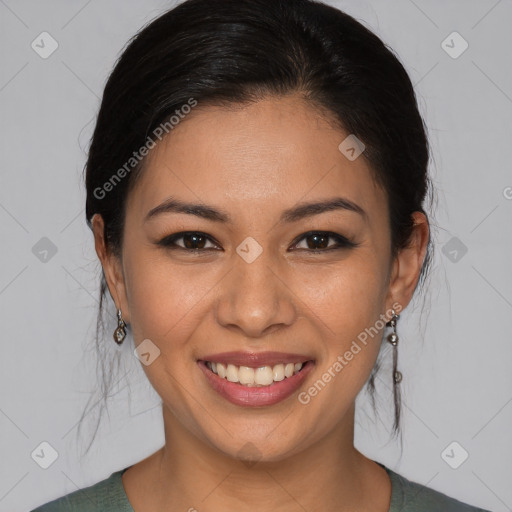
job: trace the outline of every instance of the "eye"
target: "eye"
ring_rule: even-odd
[[[191,251],[211,250],[213,247],[205,247],[205,244],[209,241],[213,243],[211,237],[201,232],[182,232],[167,236],[158,242],[158,245],[160,245],[170,249],[179,249]],[[183,247],[175,242],[179,240],[183,240]]]
[[[206,233],[189,231],[191,232],[182,232],[166,236],[156,244],[173,250],[177,249],[192,252],[201,252],[207,250],[218,250],[218,244]],[[302,235],[297,240],[292,247],[297,250],[299,241],[306,240],[306,250],[312,252],[324,252],[346,248],[356,247],[358,244],[349,240],[341,235],[333,232],[317,231],[311,231]],[[330,239],[334,239],[336,243],[332,245],[327,244]],[[207,247],[208,242],[212,244],[212,247]],[[180,240],[183,241],[181,245],[176,242]]]
[[[307,240],[311,241],[306,243],[306,250],[310,250],[314,252],[324,252],[346,248],[356,247],[358,244],[349,240],[341,235],[333,232],[317,231],[312,231],[301,235],[298,241]],[[328,239],[333,239],[336,243],[330,246],[328,244]],[[292,247],[297,248],[297,243]]]

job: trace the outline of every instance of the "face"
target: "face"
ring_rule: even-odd
[[[375,182],[363,156],[350,160],[337,148],[348,135],[297,96],[282,98],[269,98],[242,108],[198,107],[149,155],[144,172],[128,199],[121,260],[100,252],[112,296],[131,327],[135,344],[150,353],[150,364],[142,366],[172,420],[203,444],[235,457],[250,442],[263,460],[277,460],[304,450],[335,432],[346,429],[347,417],[376,360],[382,339],[383,319],[394,306],[398,311],[407,305],[414,290],[425,248],[425,230],[420,244],[392,260],[386,193]],[[172,206],[171,201],[201,205],[194,210]],[[98,249],[100,231],[96,229]]]

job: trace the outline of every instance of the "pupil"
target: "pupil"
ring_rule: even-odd
[[[197,240],[205,238],[200,235],[190,234],[186,234],[188,235],[184,235],[184,239],[185,245],[187,248],[194,249],[199,248],[195,246],[197,244]],[[204,239],[203,242],[200,246],[201,249],[204,245]],[[192,238],[192,242],[190,241]]]
[[[326,243],[325,243],[328,238],[328,237],[324,235],[320,235],[316,234],[317,235],[312,235],[308,238],[317,240],[319,239],[323,240],[324,243],[320,244],[321,248],[325,248],[327,246]],[[309,247],[315,249],[315,248],[319,248],[318,246],[319,245],[317,242],[315,247],[310,246],[316,244],[309,244]]]

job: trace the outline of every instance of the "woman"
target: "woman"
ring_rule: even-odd
[[[429,144],[409,77],[395,55],[372,33],[340,10],[307,0],[188,0],[152,22],[129,43],[106,84],[86,167],[87,202],[86,213],[103,269],[102,293],[110,292],[118,314],[114,342],[123,344],[128,327],[147,378],[162,399],[166,444],[151,456],[86,489],[49,503],[33,511],[86,510],[149,512],[183,510],[473,511],[481,510],[413,482],[359,452],[353,444],[355,399],[365,384],[373,388],[379,352],[388,342],[393,352],[392,382],[395,399],[395,432],[399,431],[401,374],[397,366],[399,316],[425,276],[431,256],[429,220],[423,206],[430,187],[428,172]]]

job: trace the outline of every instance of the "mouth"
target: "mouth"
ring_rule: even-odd
[[[198,365],[205,375],[208,383],[217,393],[235,405],[248,406],[266,406],[275,404],[285,399],[294,393],[302,383],[315,364],[314,360],[301,355],[274,353],[267,352],[258,354],[250,353],[231,352],[206,357],[197,361]]]

